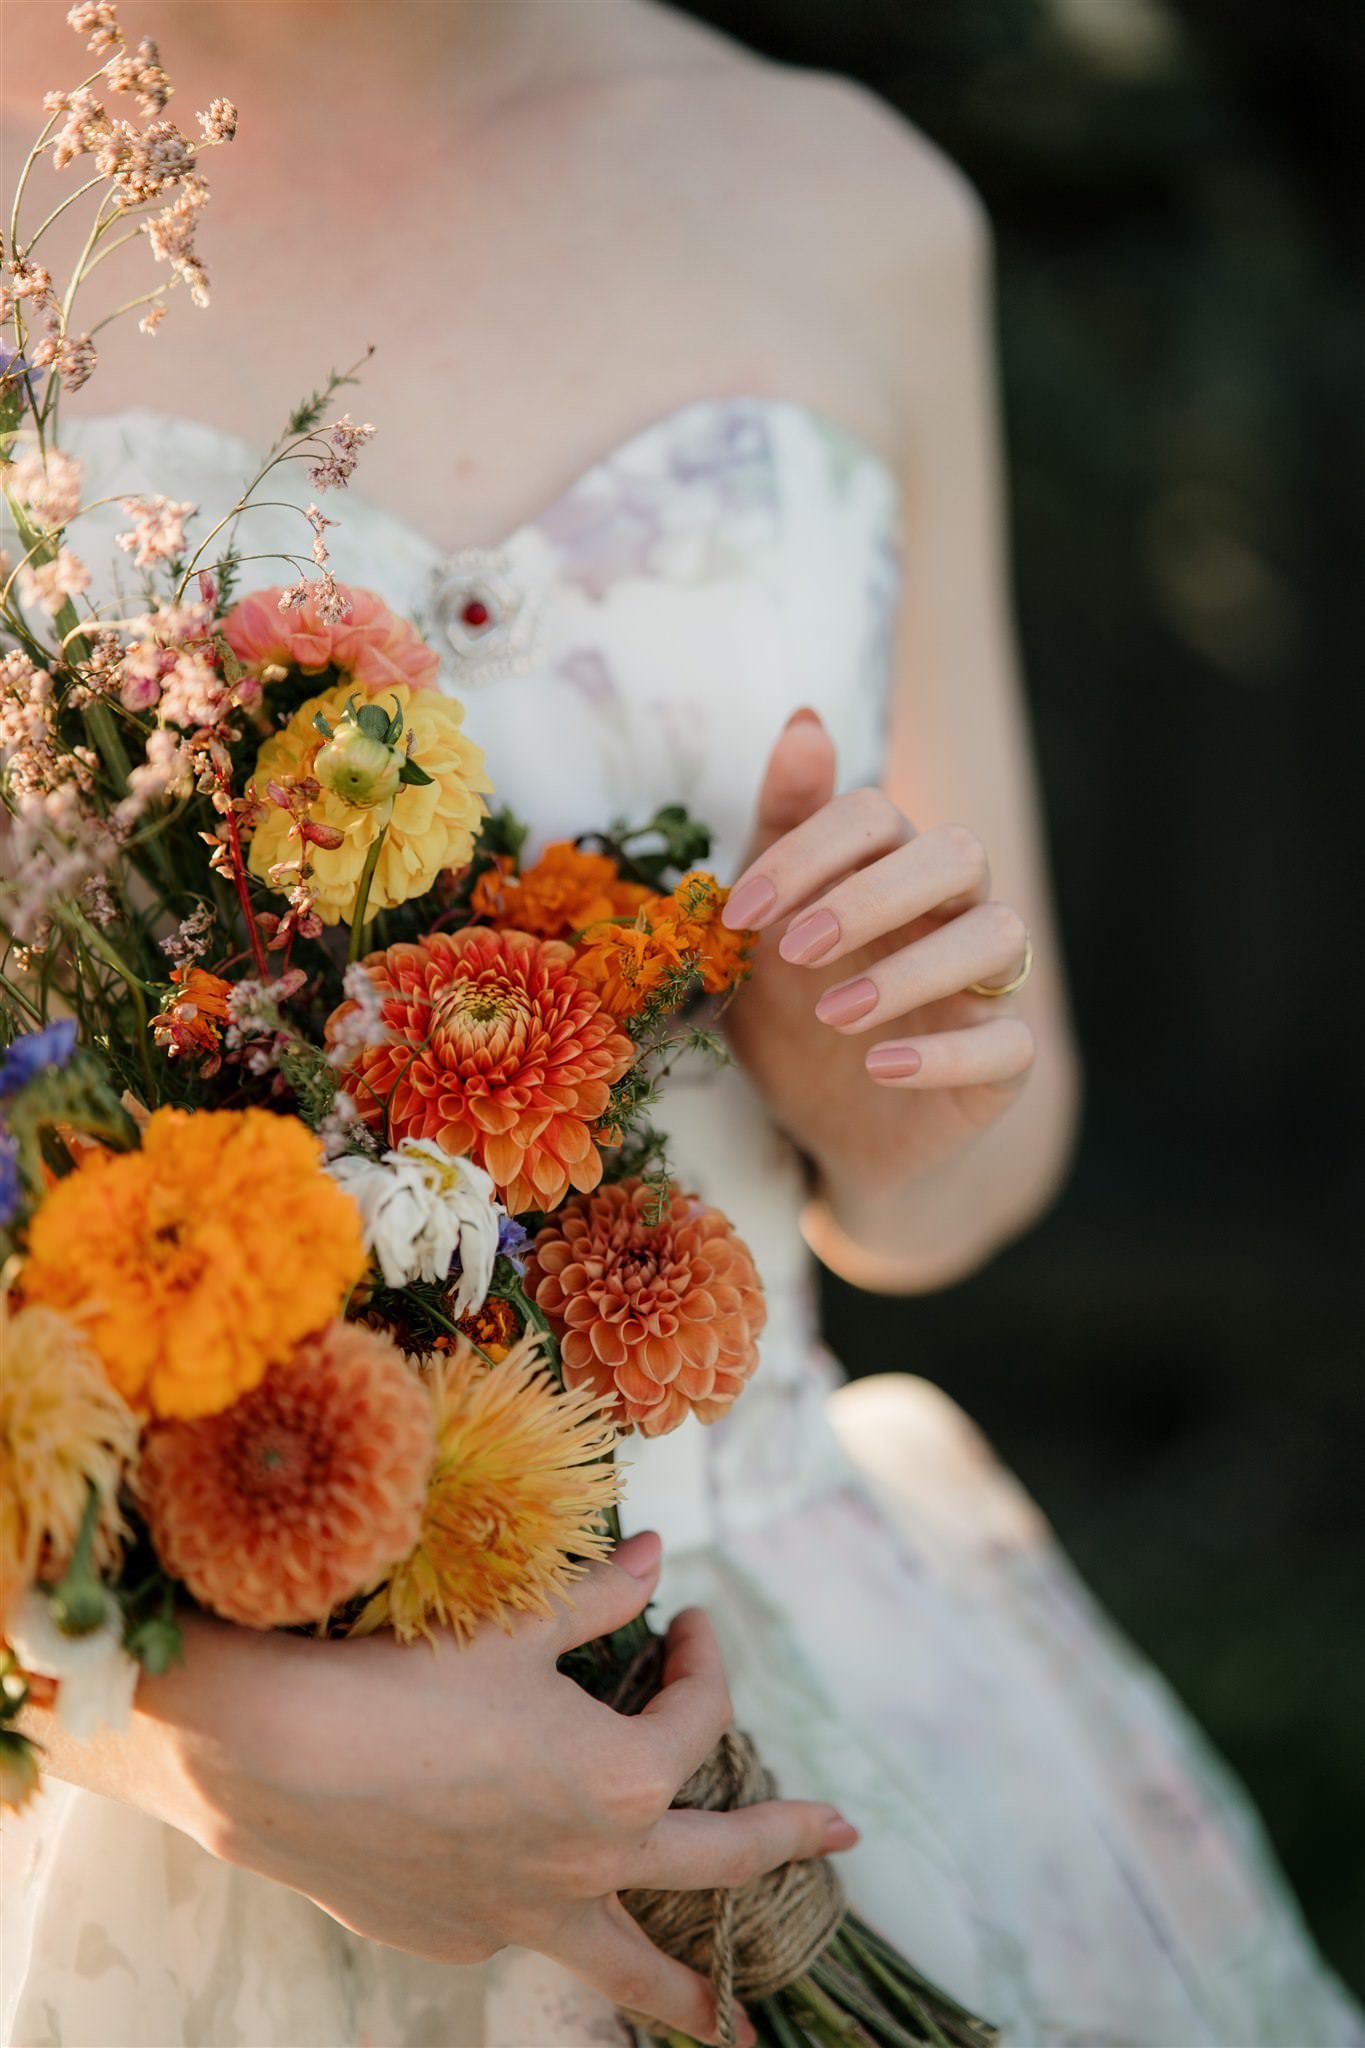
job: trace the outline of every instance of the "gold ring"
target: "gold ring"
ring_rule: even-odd
[[[1026,935],[1024,956],[1021,968],[1013,979],[1002,985],[968,984],[969,991],[979,996],[991,998],[1007,996],[1017,991],[1028,978],[1033,966],[1033,949],[1030,935]]]

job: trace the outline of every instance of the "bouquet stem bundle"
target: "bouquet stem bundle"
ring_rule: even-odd
[[[948,1997],[847,1906],[833,1866],[823,1858],[784,1866],[732,1889],[709,1893],[629,1892],[621,1900],[658,1947],[709,1977],[716,1989],[722,2043],[732,2048],[741,2003],[758,2032],[759,2048],[992,2048],[998,2032]],[[749,1736],[729,1730],[673,1802],[676,1807],[725,1812],[774,1797],[776,1788]],[[573,1674],[622,1712],[639,1712],[662,1684],[663,1639],[640,1620],[592,1649],[617,1655],[614,1677],[604,1686],[601,1663]],[[697,2048],[691,2038],[631,2014],[641,2035],[674,2048]]]

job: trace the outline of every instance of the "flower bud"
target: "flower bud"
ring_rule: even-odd
[[[353,806],[370,807],[389,801],[398,791],[403,767],[403,755],[380,740],[366,734],[358,725],[348,722],[340,724],[316,757],[315,772],[320,783]]]

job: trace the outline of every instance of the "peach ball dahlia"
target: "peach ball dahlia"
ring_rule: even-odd
[[[279,607],[284,588],[277,586],[245,597],[225,617],[221,630],[239,663],[257,678],[272,667],[313,675],[335,670],[339,678],[374,695],[401,684],[417,690],[436,688],[440,657],[423,641],[410,623],[394,614],[375,592],[347,586],[350,616],[333,624],[322,617],[312,595],[302,605],[284,612]]]
[[[573,970],[574,950],[562,941],[542,941],[524,932],[472,928],[454,933],[436,933],[368,956],[363,965],[374,986],[387,1039],[359,1049],[342,1077],[363,1119],[386,1130],[391,1146],[410,1138],[432,1139],[452,1154],[470,1156],[490,1174],[508,1211],[551,1210],[570,1191],[597,1187],[603,1173],[595,1128],[608,1110],[612,1086],[631,1066],[635,1049]],[[347,1002],[327,1022],[328,1043],[343,1042],[358,1006]]]
[[[741,1392],[758,1362],[757,1340],[767,1318],[762,1289],[750,1252],[722,1213],[672,1185],[660,1208],[658,1187],[631,1178],[569,1201],[537,1235],[525,1285],[560,1339],[565,1385],[593,1391],[609,1402],[618,1427],[654,1436],[670,1432],[694,1413],[703,1423],[718,1419]]]
[[[161,1561],[201,1604],[232,1622],[258,1628],[320,1621],[340,1602],[367,1591],[412,1550],[418,1538],[435,1447],[434,1412],[428,1392],[391,1340],[363,1326],[337,1321],[299,1345],[287,1363],[276,1365],[254,1390],[214,1417],[167,1423],[148,1432],[135,1485]]]

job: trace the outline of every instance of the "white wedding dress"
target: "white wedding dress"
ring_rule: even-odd
[[[1315,1954],[1245,1800],[1154,1673],[1115,1635],[1057,1550],[1042,1519],[960,1412],[930,1384],[895,1374],[845,1385],[817,1338],[797,1160],[738,1071],[676,1082],[667,1103],[679,1172],[729,1212],[755,1251],[772,1307],[758,1375],[728,1420],[631,1447],[626,1526],[657,1526],[666,1541],[660,1612],[702,1601],[720,1629],[738,1711],[788,1792],[836,1801],[864,1833],[841,1867],[854,1904],[930,1975],[1000,2027],[1007,2047],[1332,2048],[1365,2040],[1352,2006]],[[462,699],[502,796],[547,839],[682,800],[717,829],[716,866],[733,873],[768,748],[793,708],[815,705],[834,732],[846,783],[878,778],[899,563],[895,484],[873,453],[801,406],[739,397],[691,404],[637,434],[496,550],[445,558],[397,519],[347,496],[327,500],[337,573],[416,617],[447,652],[445,686]],[[23,2048],[580,2048],[629,2038],[609,2006],[543,1959],[509,1950],[485,1968],[439,1967],[357,1939],[300,1896],[213,1860],[188,1839],[122,1806],[55,1784],[5,1832],[4,2042]],[[217,432],[136,412],[83,425],[67,443],[87,463],[86,496],[158,491],[220,515],[253,467],[249,449]],[[244,550],[309,551],[302,523],[265,510],[243,523]],[[95,522],[108,542],[124,520],[114,507],[76,529],[87,560]],[[284,564],[252,563],[242,587],[294,578]],[[471,597],[491,615],[481,636],[462,621]]]

